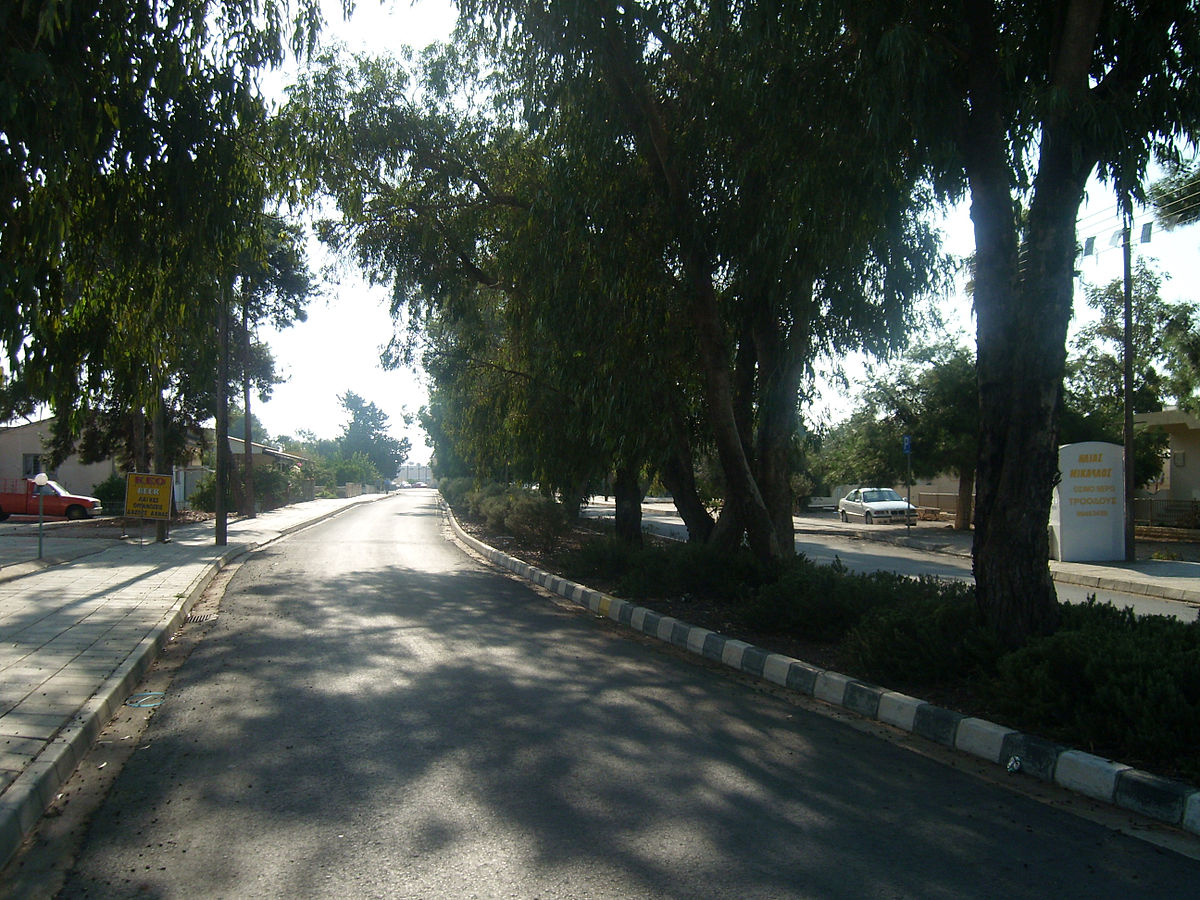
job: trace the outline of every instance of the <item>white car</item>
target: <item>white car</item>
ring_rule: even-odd
[[[851,516],[861,516],[866,524],[877,522],[905,521],[909,524],[914,524],[917,519],[917,508],[908,503],[892,488],[857,488],[838,502],[840,521],[847,522]]]

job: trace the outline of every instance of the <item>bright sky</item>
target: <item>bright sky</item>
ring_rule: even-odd
[[[336,436],[348,419],[337,398],[350,389],[388,414],[394,436],[408,438],[412,446],[408,462],[427,463],[432,453],[419,426],[403,427],[404,411],[414,414],[428,399],[422,375],[408,370],[384,371],[379,356],[393,334],[386,288],[371,287],[353,273],[353,267],[343,266],[340,278],[325,282],[324,296],[309,303],[307,321],[278,332],[263,329],[261,336],[273,350],[279,372],[288,380],[276,387],[268,404],[252,403],[252,410],[274,438],[307,430],[325,439]],[[349,22],[342,21],[340,0],[324,0],[326,15],[325,40],[343,42],[351,51],[377,53],[398,51],[402,45],[420,47],[448,38],[455,21],[455,7],[447,0],[358,0],[358,8]],[[310,261],[316,272],[321,263],[319,243]]]
[[[386,289],[369,287],[349,271],[326,285],[325,296],[310,304],[308,320],[280,333],[263,333],[288,381],[276,387],[271,401],[253,410],[274,437],[309,430],[321,437],[335,437],[346,420],[337,396],[350,389],[374,403],[390,417],[395,435],[408,437],[412,445],[409,462],[428,462],[430,451],[418,426],[403,428],[404,410],[414,414],[428,400],[422,376],[407,370],[384,371],[379,361],[380,352],[390,339],[393,327],[387,308]],[[349,24],[341,20],[340,0],[325,0],[328,39],[343,42],[350,50],[377,53],[398,50],[401,45],[420,47],[448,37],[456,19],[451,0],[361,0]],[[1149,211],[1134,211],[1134,256],[1155,257],[1169,279],[1162,289],[1166,300],[1200,300],[1200,291],[1193,280],[1200,251],[1200,225],[1165,233],[1154,226],[1149,244],[1139,242],[1143,224],[1153,221]],[[1115,202],[1106,187],[1093,183],[1080,217],[1079,242],[1094,236],[1096,254],[1080,261],[1081,279],[1099,285],[1122,276],[1121,245],[1111,239],[1121,226]],[[941,224],[948,250],[965,255],[973,250],[973,235],[966,205],[953,210]],[[815,423],[840,421],[853,409],[853,399],[843,389],[827,389],[810,414]],[[960,332],[973,342],[974,326],[968,301],[961,292],[941,305],[950,333]],[[1077,292],[1076,323],[1087,318],[1082,289]]]

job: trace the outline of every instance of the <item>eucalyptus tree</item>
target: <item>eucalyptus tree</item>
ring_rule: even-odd
[[[260,400],[269,400],[271,388],[279,381],[272,364],[269,368],[262,365],[264,360],[272,360],[269,350],[254,337],[255,328],[265,322],[283,328],[306,319],[306,303],[316,292],[315,282],[308,266],[303,229],[272,215],[264,214],[257,217],[258,233],[256,240],[248,241],[237,257],[236,288],[241,308],[241,317],[238,325],[239,363],[242,386],[243,432],[242,505],[241,514],[253,517],[255,509],[252,454],[251,405],[252,388],[257,387]]]
[[[787,450],[795,435],[800,387],[822,349],[887,348],[902,340],[904,320],[916,297],[931,286],[936,268],[932,242],[912,211],[923,170],[907,135],[899,146],[879,143],[882,132],[870,129],[865,87],[857,77],[855,48],[833,5],[724,2],[523,2],[519,0],[464,0],[459,11],[517,83],[530,125],[536,129],[570,104],[586,111],[563,137],[602,159],[630,151],[644,171],[650,194],[630,192],[622,199],[631,209],[649,198],[664,210],[658,262],[674,280],[681,300],[679,325],[693,331],[708,423],[726,479],[726,512],[761,557],[791,553],[791,493]]]
[[[1193,159],[1189,162],[1178,163],[1170,166],[1167,175],[1152,184],[1148,193],[1153,204],[1156,216],[1160,224],[1167,229],[1194,224],[1200,220],[1200,163]]]
[[[131,408],[156,409],[181,360],[202,358],[215,320],[216,292],[213,283],[239,248],[246,222],[262,202],[262,159],[250,160],[243,139],[263,111],[256,84],[260,67],[280,62],[287,44],[309,45],[315,33],[316,0],[299,2],[293,31],[276,3],[257,0],[30,0],[0,9],[0,275],[0,341],[6,354],[6,403],[10,408],[48,402],[68,430],[88,415],[88,396],[127,397]]]
[[[680,352],[672,350],[688,337],[664,324],[668,308],[656,300],[672,287],[645,236],[658,227],[650,210],[637,217],[609,198],[628,189],[637,172],[617,159],[607,166],[518,125],[502,109],[461,109],[469,85],[447,79],[469,75],[469,65],[451,48],[443,48],[407,70],[392,60],[327,61],[298,84],[286,115],[297,132],[333,136],[305,145],[309,169],[336,201],[340,218],[325,225],[322,236],[336,246],[350,246],[371,277],[393,284],[393,315],[406,319],[421,333],[425,367],[441,397],[441,430],[478,472],[532,480],[578,501],[591,481],[616,468],[623,502],[636,493],[641,466],[680,452],[666,445],[688,432],[682,427]],[[390,347],[390,361],[403,362],[414,353],[415,342],[402,339]],[[625,528],[621,531],[640,539],[640,528]]]
[[[1200,33],[1195,0],[1140,0],[1117,4],[1091,0],[1012,2],[960,0],[951,3],[845,4],[847,25],[876,74],[882,116],[892,112],[892,127],[912,130],[950,177],[961,177],[970,198],[976,245],[974,286],[981,421],[974,561],[980,608],[1005,642],[1013,645],[1054,628],[1057,620],[1056,597],[1047,562],[1049,550],[1046,523],[1057,470],[1057,448],[1068,323],[1072,313],[1077,213],[1089,178],[1095,173],[1113,186],[1124,204],[1140,194],[1147,167],[1154,155],[1176,156],[1179,142],[1195,139],[1200,121]]]
[[[1195,410],[1196,389],[1200,381],[1200,332],[1197,328],[1197,306],[1190,302],[1169,302],[1160,295],[1164,277],[1147,259],[1139,259],[1131,277],[1131,349],[1132,399],[1136,412],[1153,412],[1172,402]],[[1084,285],[1087,303],[1097,317],[1081,328],[1072,343],[1065,383],[1064,410],[1061,432],[1063,442],[1098,440],[1121,443],[1123,439],[1124,335],[1124,279],[1116,279],[1101,285]],[[1161,474],[1167,442],[1165,433],[1140,428],[1134,435],[1135,484],[1144,485],[1156,480]]]

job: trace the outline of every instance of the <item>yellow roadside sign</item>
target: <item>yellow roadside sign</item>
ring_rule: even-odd
[[[129,473],[127,477],[125,508],[125,516],[151,519],[170,519],[172,492],[172,478],[168,475]]]

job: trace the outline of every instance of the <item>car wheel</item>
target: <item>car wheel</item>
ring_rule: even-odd
[[[864,522],[867,526],[873,524],[873,515],[869,512],[864,513]]]
[[[72,505],[67,508],[66,513],[68,519],[75,520],[79,520],[86,517],[86,512],[83,507],[76,505]]]

